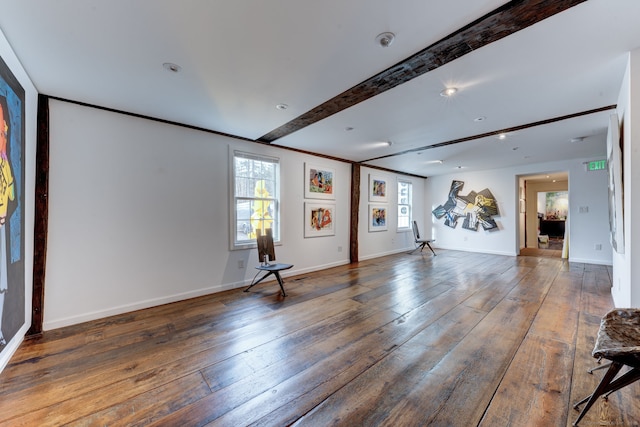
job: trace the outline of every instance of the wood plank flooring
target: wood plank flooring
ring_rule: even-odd
[[[280,296],[276,282],[261,283],[246,294],[239,289],[46,332],[41,339],[25,341],[0,377],[0,426],[72,426],[286,426],[569,426],[578,415],[571,404],[592,392],[604,371],[585,372],[597,363],[591,356],[600,319],[611,307],[611,268],[546,257],[510,257],[441,250],[436,257],[426,253],[399,254],[299,276],[285,276],[286,299]],[[640,384],[634,384],[596,403],[579,426],[637,426],[640,419]]]

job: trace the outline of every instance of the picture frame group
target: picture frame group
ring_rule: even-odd
[[[335,194],[335,169],[324,166],[311,163],[305,163],[304,168],[304,199],[316,199],[304,201],[304,237],[308,238],[330,236],[335,235],[335,215],[336,211]]]

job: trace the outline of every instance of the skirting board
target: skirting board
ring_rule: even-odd
[[[80,315],[46,321],[43,323],[43,330],[47,331],[107,317],[176,302],[233,289],[241,288],[247,286],[252,282],[251,278],[243,281],[218,285],[210,287],[182,293],[151,299],[114,307],[104,310],[90,312]],[[294,270],[289,270],[284,277],[298,275],[334,267],[349,264],[349,259],[337,262],[309,268]]]

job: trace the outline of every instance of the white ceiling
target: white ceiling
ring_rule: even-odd
[[[374,75],[381,72],[508,2],[493,0],[385,0],[276,0],[266,1],[244,0],[222,1],[198,0],[0,0],[0,27],[40,93],[52,96],[180,123],[255,140]],[[559,121],[553,119],[616,104],[626,64],[626,53],[640,46],[640,0],[589,0],[507,37],[476,50],[430,72],[279,139],[273,144],[358,162],[414,149],[409,153],[372,160],[368,164],[422,176],[451,173],[458,167],[476,170],[567,159],[604,157],[609,110]],[[391,47],[383,48],[374,42],[376,35],[389,30],[397,35]],[[472,137],[517,127],[502,142],[494,136]],[[446,86],[456,86],[460,91],[450,99],[438,95]],[[461,143],[423,150],[419,148],[460,139],[470,139]],[[177,74],[162,68],[167,61],[182,66]],[[289,105],[285,111],[275,108],[280,102]],[[526,126],[541,121],[553,121],[541,126]],[[580,136],[587,137],[580,143],[569,141]],[[390,147],[382,146],[381,141],[393,141]]]

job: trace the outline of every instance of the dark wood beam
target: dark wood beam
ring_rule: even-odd
[[[355,263],[359,261],[358,246],[359,209],[360,199],[360,181],[361,169],[360,164],[352,164],[351,186],[350,233],[350,259],[351,263]]]
[[[408,58],[353,87],[259,138],[259,141],[270,143],[274,141],[393,88],[435,69],[480,48],[510,35],[554,15],[579,4],[587,0],[520,0],[510,2],[449,35]]]
[[[35,208],[34,241],[33,287],[32,304],[32,317],[31,326],[27,333],[27,337],[36,337],[41,335],[43,330],[43,319],[46,262],[48,226],[48,189],[49,167],[49,97],[39,94],[38,99],[37,124],[36,171],[35,184]]]
[[[511,133],[533,127],[549,124],[560,121],[614,109],[618,106],[615,105],[610,105],[594,109],[557,117],[517,126],[498,130],[452,140],[442,142],[430,145],[410,149],[361,161],[360,163],[368,167],[374,167],[370,165],[366,165],[366,162],[377,160],[390,157],[398,156],[410,153],[447,146],[479,139],[498,135],[502,133]]]

